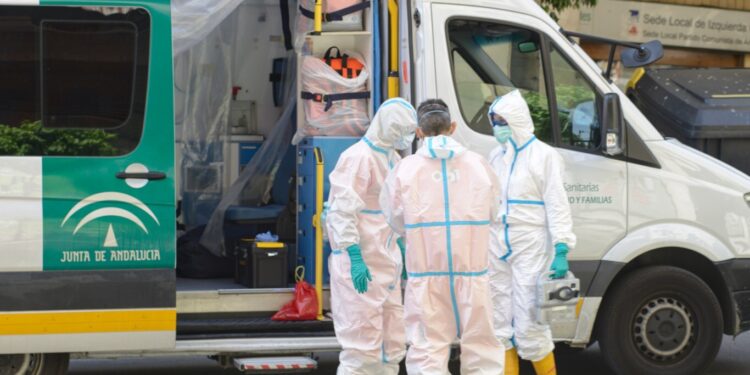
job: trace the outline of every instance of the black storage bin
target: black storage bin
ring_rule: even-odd
[[[675,138],[681,142],[723,161],[750,175],[750,69],[711,69],[650,69],[636,82],[635,86],[628,89],[628,95],[651,122],[664,136]]]
[[[283,288],[288,287],[288,250],[286,244],[275,242],[259,242],[249,239],[241,239],[236,247],[235,256],[235,282],[250,288]]]

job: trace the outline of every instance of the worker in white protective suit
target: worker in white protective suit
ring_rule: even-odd
[[[495,136],[501,144],[490,155],[490,163],[499,176],[503,193],[501,197],[501,224],[493,228],[491,248],[490,275],[494,308],[494,323],[496,335],[503,343],[506,350],[506,374],[518,374],[518,356],[526,360],[532,361],[537,374],[551,375],[556,373],[553,352],[554,347],[549,326],[538,323],[535,314],[537,281],[542,277],[563,278],[568,271],[567,252],[575,246],[576,238],[572,230],[572,221],[568,198],[563,184],[564,162],[556,150],[535,138],[534,127],[527,103],[517,89],[495,100],[488,112]]]
[[[326,225],[332,251],[329,262],[332,314],[336,336],[343,349],[340,355],[338,374],[398,374],[400,362],[405,356],[405,338],[401,286],[403,268],[402,255],[393,232],[387,224],[380,208],[378,198],[387,173],[401,159],[396,150],[408,149],[414,141],[416,125],[416,111],[409,102],[397,98],[384,102],[373,119],[364,137],[358,142],[343,152],[335,168],[329,176],[330,188]]]
[[[397,233],[406,239],[406,266],[408,277],[404,301],[407,338],[410,345],[406,360],[408,374],[438,375],[448,374],[450,346],[455,339],[461,340],[461,374],[502,374],[503,360],[501,344],[493,334],[491,304],[488,274],[489,235],[490,225],[498,216],[500,190],[497,178],[485,158],[465,148],[451,137],[456,125],[451,122],[447,107],[441,100],[430,100],[420,106],[418,136],[423,139],[422,146],[417,152],[401,161],[389,175],[381,193],[380,202],[387,221]]]

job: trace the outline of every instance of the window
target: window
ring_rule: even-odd
[[[452,73],[463,118],[471,129],[479,133],[491,135],[492,131],[487,115],[489,107],[497,96],[503,95],[515,89],[519,89],[528,102],[535,126],[535,132],[538,138],[546,142],[553,140],[549,106],[544,79],[539,35],[528,30],[481,21],[465,20],[450,20],[448,27],[449,48],[452,62]]]
[[[601,134],[597,110],[597,95],[594,88],[576,68],[553,46],[550,51],[550,63],[553,74],[558,115],[561,132],[561,143],[564,145],[593,150],[598,149],[601,142]]]
[[[0,73],[3,78],[0,84],[0,155],[112,156],[130,153],[139,144],[144,124],[149,53],[150,21],[147,11],[135,8],[83,7],[42,7],[4,6],[0,19]]]

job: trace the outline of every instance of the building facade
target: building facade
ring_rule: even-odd
[[[634,42],[644,42],[656,39],[660,40],[665,48],[664,57],[654,65],[658,67],[686,67],[697,68],[718,67],[722,68],[739,67],[750,68],[750,0],[598,0],[596,6],[567,10],[560,16],[560,23],[563,29]],[[590,56],[604,67],[609,54],[610,45],[581,41],[581,46]],[[623,68],[618,60],[614,65],[613,79],[621,86],[625,85],[633,70]],[[619,50],[616,55],[619,60]]]

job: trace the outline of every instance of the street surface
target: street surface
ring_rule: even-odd
[[[69,375],[92,375],[96,374],[121,375],[166,375],[170,374],[189,375],[227,375],[238,374],[236,370],[219,368],[214,361],[201,357],[169,357],[165,358],[149,358],[106,360],[79,360],[71,361]],[[716,360],[706,375],[738,375],[750,373],[750,332],[739,336],[735,341],[732,337],[725,336],[721,350]],[[595,345],[585,351],[574,353],[565,352],[558,355],[558,373],[563,375],[568,374],[590,374],[605,375],[611,373],[600,354],[598,347]],[[314,374],[326,375],[335,374],[337,354],[327,353],[322,356],[319,369]],[[522,367],[522,374],[531,375],[534,371],[525,363]],[[451,368],[453,374],[458,374],[457,368]]]

